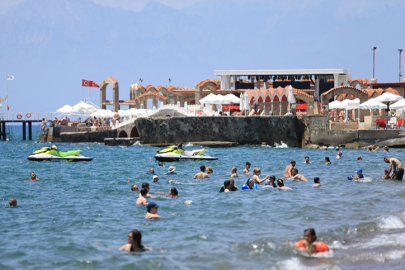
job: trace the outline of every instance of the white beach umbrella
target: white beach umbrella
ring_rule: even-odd
[[[388,106],[380,102],[375,100],[376,99],[369,99],[369,100],[359,105],[359,108],[362,109],[384,109]]]
[[[395,103],[391,105],[390,104],[390,109],[401,109],[405,108],[405,99],[402,99],[400,100]]]
[[[244,94],[244,108],[245,110],[249,109],[250,105],[249,107],[248,93],[246,91]]]
[[[358,98],[353,100],[347,99],[343,100],[341,103],[343,107],[343,109],[350,110],[359,108],[360,102],[360,98],[359,100]]]
[[[119,115],[122,117],[126,117],[131,116],[131,112],[128,111],[130,110],[118,110]]]
[[[329,103],[329,109],[343,109],[343,103],[337,100],[334,101]]]
[[[377,101],[382,102],[386,102],[397,101],[402,99],[404,98],[398,95],[393,94],[389,92],[387,92],[375,98],[373,98]]]
[[[98,109],[94,107],[94,106],[83,101],[81,101],[79,102],[71,108],[78,110],[79,111],[94,111]]]
[[[290,84],[289,89],[288,100],[289,104],[293,104],[296,103],[296,100],[294,95],[293,92],[292,86]]]
[[[70,105],[66,104],[68,105],[65,105],[57,110],[58,113],[63,114],[69,114],[77,112],[79,110],[73,109]]]
[[[201,99],[200,98],[200,103],[211,103],[207,101],[212,100],[216,98],[216,95],[211,93],[205,97]]]
[[[238,103],[240,102],[240,98],[239,98],[233,94],[228,94],[224,96],[224,101],[229,101],[228,105],[229,104],[232,102],[233,103]]]
[[[241,94],[239,99],[241,100],[239,102],[240,106],[240,110],[241,112],[244,108],[243,99],[243,94]]]
[[[98,110],[90,114],[91,117],[104,118],[113,118],[113,117],[115,113],[110,110],[100,109],[102,110]]]

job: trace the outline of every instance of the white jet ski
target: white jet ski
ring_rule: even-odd
[[[35,161],[54,161],[58,162],[63,161],[75,162],[84,161],[90,161],[93,159],[78,154],[82,152],[82,150],[75,150],[64,152],[59,151],[56,146],[53,145],[52,147],[44,147],[39,150],[36,151],[27,158],[28,160]]]
[[[218,160],[218,158],[202,155],[208,150],[204,149],[198,149],[190,151],[185,151],[187,150],[182,149],[182,143],[177,146],[173,145],[166,148],[160,151],[159,152],[159,153],[154,156],[155,159],[159,161],[164,161],[168,162],[173,161],[191,161],[212,160]]]

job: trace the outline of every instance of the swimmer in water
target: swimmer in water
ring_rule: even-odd
[[[207,166],[207,173],[209,174],[213,173],[213,169],[210,165],[208,168]]]
[[[153,182],[156,183],[159,181],[159,177],[156,175],[154,175],[153,178]]]
[[[159,166],[163,166],[163,163],[161,162],[159,162]]]
[[[364,177],[362,173],[362,169],[360,169],[362,168],[358,169],[354,172],[357,173],[357,176],[352,176],[351,178],[354,180],[363,179]]]
[[[327,165],[331,165],[331,162],[329,157],[325,157],[326,166]]]
[[[327,151],[327,146],[325,146],[323,147],[324,151]]]
[[[319,252],[324,252],[329,250],[329,246],[324,243],[320,241],[316,242],[316,234],[314,229],[313,228],[309,228],[304,231],[304,240],[298,241],[295,245],[296,248],[309,253],[310,254],[316,253]]]
[[[137,199],[136,204],[137,205],[147,205],[147,201],[146,197],[148,193],[147,189],[146,188],[142,188],[140,193],[140,197]]]
[[[17,207],[17,202],[16,198],[11,198],[9,201],[9,207]]]
[[[238,177],[237,170],[237,168],[236,167],[232,167],[231,172],[232,173],[231,177],[233,178]]]
[[[224,186],[222,186],[219,192],[229,192],[230,190],[230,182],[231,181],[227,180],[225,181],[224,182]]]
[[[384,152],[390,152],[389,148],[387,147],[389,146],[384,146]]]
[[[340,150],[339,147],[336,147],[335,150],[338,151]]]
[[[401,163],[398,159],[394,158],[392,158],[384,157],[384,161],[387,163],[390,163],[390,166],[388,170],[388,171],[390,174],[392,170],[391,179],[398,180],[403,180],[404,170]]]
[[[177,198],[178,194],[178,192],[176,188],[172,187],[169,192],[170,198]]]
[[[368,152],[372,152],[372,147],[368,147],[367,153]]]
[[[30,178],[31,179],[27,180],[24,181],[38,182],[36,181],[40,180],[42,179],[37,179],[36,177],[36,173],[35,172],[31,172],[30,174]]]
[[[305,158],[305,162],[302,162],[308,164],[313,164],[309,161],[309,157],[307,155]]]
[[[362,156],[360,154],[357,158],[357,160],[362,160]]]
[[[317,177],[314,178],[314,183],[312,187],[320,187],[321,186],[320,181],[321,180]]]
[[[139,192],[139,187],[136,185],[132,185],[131,187],[131,191],[134,191]]]
[[[292,175],[292,170],[296,164],[296,163],[293,159],[290,163],[290,165],[289,165],[285,168],[284,177],[291,177]]]
[[[261,179],[260,180],[259,176],[261,173],[261,169],[259,168],[255,168],[253,171],[253,175],[252,179],[256,184],[260,184],[266,180],[269,179],[270,175],[267,175],[265,178]]]
[[[296,168],[295,167],[292,171],[292,180],[298,180],[306,182],[308,182],[308,181],[303,175],[299,174],[298,173],[298,169]]]
[[[284,186],[284,181],[282,179],[278,179],[277,181],[277,185],[279,189],[291,190],[291,188],[289,187]]]
[[[277,188],[277,185],[275,183],[275,179],[276,179],[274,175],[273,175],[267,180],[266,180],[264,188]]]
[[[122,250],[130,252],[136,252],[151,251],[152,249],[151,247],[147,247],[142,245],[141,243],[141,239],[142,237],[141,232],[137,230],[134,230],[128,233],[127,239],[128,243],[122,246],[119,250]]]
[[[339,151],[338,156],[337,154],[336,159],[340,159],[343,153],[341,152],[343,151]]]
[[[238,189],[235,185],[235,181],[232,177],[229,179],[230,183],[230,191],[237,191]]]
[[[201,172],[196,174],[193,178],[194,179],[201,179],[210,178],[210,177],[206,172],[205,174],[206,169],[204,165],[200,166],[200,168]]]
[[[246,166],[244,170],[243,169],[243,174],[245,174],[245,175],[250,173],[251,162],[250,164],[250,162],[246,162]]]
[[[149,173],[154,174],[155,172],[153,168],[150,168]]]
[[[151,202],[147,204],[147,214],[145,215],[145,219],[154,219],[162,217],[156,214],[160,206],[153,202]]]
[[[175,166],[170,166],[168,170],[168,173],[164,173],[167,175],[173,175],[178,173],[175,173]]]
[[[385,170],[384,171],[384,176],[381,178],[386,179],[391,179],[391,177],[390,177],[388,169],[387,169]]]
[[[147,192],[146,198],[155,198],[149,194],[150,187],[148,183],[143,183],[141,187],[141,189],[145,189],[144,188],[146,189],[148,193]],[[141,194],[138,196],[141,197]]]

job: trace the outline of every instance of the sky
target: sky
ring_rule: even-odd
[[[142,85],[166,86],[170,77],[174,86],[193,88],[200,81],[207,79],[218,79],[213,70],[236,69],[312,69],[343,68],[351,70],[353,78],[372,78],[372,47],[376,46],[376,76],[380,82],[398,82],[398,48],[405,49],[404,0],[381,1],[377,0],[209,0],[160,0],[156,1],[142,0],[133,1],[119,0],[0,0],[0,74],[10,73],[16,78],[8,82],[10,111],[54,111],[66,104],[74,105],[90,91],[92,101],[99,105],[99,88],[81,89],[81,79],[92,80],[99,84],[108,76],[114,77],[120,84],[120,99],[129,100],[129,90],[131,85],[143,79]],[[0,78],[0,98],[5,97],[5,85]],[[106,99],[111,99],[112,93],[109,85]]]
[[[153,0],[91,0],[98,4],[111,7],[119,7],[126,10],[140,11],[150,2]],[[173,7],[177,9],[181,9],[186,8],[202,0],[154,0],[166,5]],[[30,0],[0,0],[0,14],[4,14],[13,6],[18,4]]]

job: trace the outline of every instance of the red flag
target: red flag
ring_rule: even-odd
[[[82,86],[85,87],[98,87],[100,86],[93,81],[89,81],[82,79]]]

